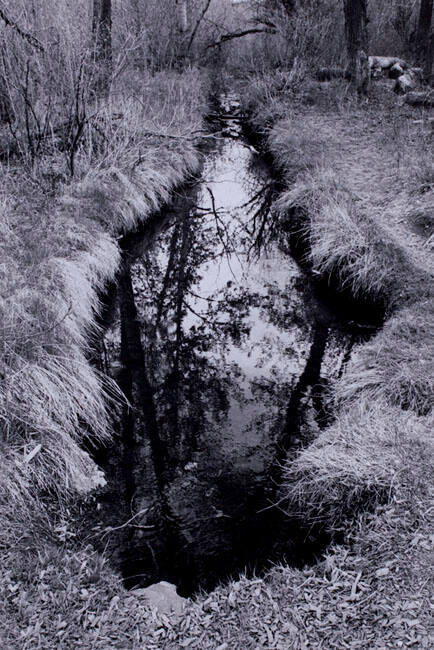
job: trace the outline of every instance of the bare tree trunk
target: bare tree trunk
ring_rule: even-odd
[[[344,6],[346,40],[347,44],[348,62],[347,72],[358,93],[366,95],[369,89],[370,75],[368,57],[368,33],[367,26],[368,22],[367,11],[367,0],[343,0]]]
[[[433,9],[433,0],[421,0],[419,16],[416,37],[416,52],[419,65],[423,68],[424,76],[425,80],[429,82],[432,77],[433,53],[433,39],[431,36],[431,28]]]
[[[94,35],[95,59],[99,66],[97,85],[100,92],[106,92],[108,88],[111,73],[112,57],[112,4],[111,0],[93,0],[93,22],[92,26]]]
[[[179,29],[180,33],[185,34],[188,30],[188,11],[187,0],[177,0],[178,10],[179,25]]]
[[[12,121],[13,112],[9,94],[7,88],[7,83],[0,72],[0,123],[6,123]]]
[[[142,14],[140,4],[140,0],[132,0],[132,2],[134,13],[135,35],[136,39],[139,44],[138,49],[136,56],[136,62],[142,69],[146,64],[147,52],[144,46],[144,40],[143,36],[146,34],[146,30],[142,20]]]

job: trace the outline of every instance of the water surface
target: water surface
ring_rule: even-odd
[[[238,120],[226,118],[224,130],[207,153],[201,178],[178,196],[153,229],[129,239],[126,249],[126,281],[120,283],[120,304],[130,291],[129,307],[120,309],[121,328],[114,323],[106,338],[113,362],[122,347],[141,346],[136,376],[128,379],[134,410],[129,412],[128,453],[124,467],[135,465],[128,496],[132,513],[143,512],[142,523],[155,522],[157,516],[150,502],[159,501],[158,545],[151,533],[144,537],[143,530],[131,530],[122,567],[131,584],[144,584],[164,578],[177,583],[186,594],[200,587],[211,588],[220,580],[243,569],[258,570],[275,560],[302,561],[315,550],[316,540],[308,540],[278,508],[268,508],[277,498],[281,463],[289,453],[315,436],[327,418],[323,397],[326,389],[341,372],[355,339],[352,331],[315,292],[296,262],[280,247],[270,207],[277,191],[276,181],[255,150],[242,139]],[[228,99],[227,114],[237,107]],[[127,331],[136,331],[133,346]],[[145,381],[138,392],[130,387]],[[140,417],[146,421],[140,434]],[[120,342],[115,332],[124,332]],[[143,452],[150,438],[149,452]]]

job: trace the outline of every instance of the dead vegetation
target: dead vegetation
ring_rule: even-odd
[[[251,84],[246,93],[245,105],[256,127],[261,124],[266,131],[268,146],[289,187],[275,207],[285,229],[304,240],[306,263],[319,274],[360,297],[364,295],[380,302],[389,312],[407,301],[417,300],[426,291],[430,296],[433,262],[426,248],[431,245],[428,237],[422,240],[420,233],[408,227],[407,219],[429,219],[433,208],[431,140],[430,123],[425,114],[418,121],[405,109],[395,105],[386,95],[375,97],[371,106],[362,107],[345,95],[345,82],[335,82],[322,92],[316,86],[314,95],[293,88],[281,94],[280,72],[275,80],[271,79],[265,93],[266,79],[260,75],[258,85]],[[272,106],[272,117],[267,113]]]
[[[316,277],[322,276],[359,299],[368,297],[373,304],[381,302],[388,318],[382,330],[368,343],[360,345],[334,391],[334,423],[287,465],[282,497],[290,513],[299,513],[303,520],[333,533],[342,532],[356,545],[346,555],[353,573],[348,616],[334,618],[334,632],[319,623],[308,626],[305,637],[329,647],[427,647],[431,644],[427,625],[428,607],[424,564],[432,547],[427,539],[432,496],[430,469],[434,457],[431,436],[433,393],[433,350],[432,321],[433,263],[430,257],[431,215],[433,210],[432,159],[429,154],[431,137],[429,116],[423,113],[416,117],[386,100],[382,106],[376,97],[371,108],[356,105],[342,94],[339,105],[329,85],[318,102],[306,101],[305,93],[292,93],[292,112],[284,121],[272,80],[269,87],[276,123],[264,122],[267,144],[290,188],[276,204],[276,212],[285,232],[300,239],[305,249],[304,262]],[[322,609],[316,620],[323,621],[329,588],[317,582],[307,599]],[[366,597],[356,598],[363,562],[356,552],[363,548],[368,581],[360,587]],[[400,612],[401,603],[411,603],[412,618],[406,619]],[[408,521],[423,522],[423,532],[414,533]],[[253,112],[254,123],[261,122],[261,103]],[[292,648],[304,647],[302,637],[294,637]],[[325,561],[334,563],[344,551],[340,549]],[[405,625],[414,626],[415,634],[405,632]],[[299,620],[294,626],[294,635],[300,632]],[[382,622],[372,614],[382,611]],[[294,578],[290,570],[284,570],[284,576]],[[384,562],[384,550],[388,549],[389,559]],[[392,527],[395,548],[390,538]]]
[[[338,278],[356,293],[383,294],[390,302],[390,316],[384,327],[371,341],[360,346],[336,388],[335,422],[287,466],[281,504],[294,514],[301,513],[304,521],[345,537],[345,544],[333,547],[316,567],[301,569],[276,567],[263,578],[241,578],[195,600],[179,620],[150,611],[140,598],[124,590],[110,569],[90,549],[78,550],[66,542],[75,528],[68,518],[51,532],[52,546],[41,553],[36,563],[32,550],[22,552],[18,563],[16,551],[5,549],[1,590],[8,623],[0,633],[3,647],[51,647],[55,638],[58,647],[133,648],[276,648],[364,648],[430,647],[430,585],[427,569],[432,548],[431,529],[432,497],[430,475],[434,455],[431,441],[432,371],[432,311],[427,263],[418,267],[426,237],[416,233],[405,242],[399,230],[390,245],[390,225],[396,223],[392,209],[400,205],[401,228],[410,228],[407,213],[421,197],[427,206],[432,199],[429,166],[416,164],[416,157],[406,169],[404,183],[387,135],[382,131],[382,156],[391,155],[402,192],[396,197],[396,185],[385,195],[381,168],[370,166],[350,185],[343,171],[351,169],[355,161],[375,160],[363,150],[359,155],[340,138],[339,147],[351,157],[339,161],[339,175],[324,170],[325,161],[333,161],[332,121],[328,114],[314,149],[308,143],[315,137],[310,116],[302,133],[287,133],[292,120],[274,130],[270,141],[291,181],[296,178],[295,187],[280,199],[280,213],[295,202],[303,207],[303,228],[311,243],[311,267],[325,274],[339,270]],[[113,218],[123,209],[123,190],[114,191]],[[287,157],[279,132],[289,147]],[[341,112],[335,119],[342,129]]]
[[[397,312],[377,335],[357,352],[346,371],[345,376],[336,387],[336,403],[357,403],[362,396],[371,401],[386,399],[389,403],[403,409],[412,411],[421,416],[429,415],[433,407],[434,379],[434,361],[432,353],[434,342],[431,323],[433,317],[432,302],[421,302]]]
[[[431,418],[419,418],[410,412],[404,412],[379,399],[374,400],[368,393],[362,393],[349,409],[348,403],[337,414],[335,423],[326,430],[287,467],[284,490],[289,503],[308,521],[326,527],[333,532],[347,528],[358,514],[368,509],[374,511],[377,505],[387,503],[396,490],[408,489],[409,494],[423,482],[419,471],[433,454],[430,432]]]
[[[289,228],[295,236],[301,238],[305,246],[305,261],[313,273],[327,278],[329,283],[355,298],[368,299],[372,303],[388,307],[397,299],[396,295],[402,296],[403,285],[400,281],[404,273],[417,274],[416,270],[396,241],[386,235],[380,227],[376,227],[372,219],[359,210],[357,198],[345,186],[345,181],[323,167],[306,174],[296,183],[294,188],[283,195],[275,206],[285,230]]]
[[[54,638],[57,647],[96,648],[138,648],[176,650],[180,648],[225,649],[265,648],[272,650],[302,649],[311,646],[357,650],[369,648],[430,648],[432,644],[429,561],[432,550],[430,507],[424,495],[402,492],[373,513],[365,513],[356,519],[348,533],[349,546],[333,546],[317,566],[300,570],[277,565],[263,578],[240,578],[189,604],[182,617],[170,617],[151,610],[141,598],[123,590],[107,565],[89,548],[81,551],[47,550],[38,558],[38,579],[29,579],[29,555],[23,553],[14,571],[6,571],[0,584],[0,593],[8,619],[16,624],[1,628],[0,618],[0,638],[4,648],[52,648]],[[422,459],[422,469],[429,469],[429,459]]]
[[[30,177],[21,163],[14,168],[2,168],[0,302],[2,353],[0,363],[1,505],[1,526],[0,545],[3,550],[28,528],[32,512],[42,512],[53,495],[61,507],[76,491],[85,493],[102,482],[102,475],[81,444],[86,437],[101,442],[109,437],[111,429],[110,414],[121,397],[115,386],[97,372],[89,360],[94,339],[99,334],[96,320],[100,307],[99,296],[118,269],[120,254],[117,240],[121,233],[134,229],[167,200],[172,190],[199,168],[194,135],[187,140],[182,135],[201,128],[204,86],[196,73],[188,72],[183,76],[146,80],[142,89],[122,101],[123,117],[98,157],[84,147],[77,156],[77,177],[71,184],[62,179],[53,195],[52,181],[63,161],[53,154]],[[151,103],[144,93],[153,91],[160,98]],[[174,100],[168,108],[161,104],[161,96]],[[13,536],[8,519],[12,509],[15,529]],[[150,138],[146,133],[151,124],[157,133]],[[188,85],[189,93],[184,106],[181,99]],[[166,134],[171,137],[170,151],[165,141]],[[54,169],[45,177],[51,159]]]

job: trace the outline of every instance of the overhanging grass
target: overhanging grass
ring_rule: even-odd
[[[300,452],[297,458],[286,466],[283,491],[290,504],[290,511],[295,511],[306,521],[323,525],[332,531],[348,526],[348,521],[367,508],[374,509],[377,504],[388,502],[395,490],[401,493],[404,487],[414,490],[425,477],[419,474],[427,459],[433,457],[430,420],[407,413],[382,401],[373,401],[370,395],[361,394],[352,406],[343,410],[337,415],[335,423],[325,431],[308,447]]]
[[[102,476],[88,454],[81,447],[84,438],[102,442],[111,435],[110,413],[121,398],[117,388],[91,366],[92,341],[99,335],[96,320],[100,308],[99,297],[109,280],[114,278],[120,261],[119,236],[145,220],[167,200],[175,187],[197,170],[200,162],[195,137],[185,137],[185,131],[200,128],[206,90],[198,73],[190,71],[182,75],[162,75],[133,89],[124,85],[116,89],[103,111],[105,130],[104,144],[94,147],[90,125],[76,159],[76,178],[68,183],[65,168],[56,181],[57,193],[53,194],[52,178],[67,164],[60,154],[52,154],[53,173],[46,178],[51,159],[47,155],[30,177],[23,166],[12,170],[2,168],[0,299],[0,447],[2,452],[0,462],[0,544],[3,549],[20,538],[25,530],[37,523],[39,515],[50,527],[50,517],[44,509],[50,498],[55,497],[61,509],[73,493],[86,493],[101,481]],[[152,102],[144,93],[154,90]]]
[[[365,304],[381,305],[389,319],[383,330],[371,342],[360,347],[336,388],[335,410],[336,422],[293,462],[288,464],[285,484],[291,505],[307,514],[306,521],[326,520],[331,528],[338,527],[352,509],[372,506],[387,498],[395,479],[399,486],[414,441],[412,435],[424,437],[427,426],[427,417],[432,407],[433,389],[433,341],[431,332],[433,287],[432,268],[424,241],[407,226],[406,213],[423,205],[423,211],[433,203],[432,160],[428,165],[426,135],[423,126],[417,127],[393,106],[365,108],[349,102],[338,109],[332,102],[303,109],[295,100],[286,120],[279,119],[267,124],[267,144],[289,187],[276,203],[276,212],[282,226],[282,236],[295,238],[298,252],[303,251],[303,261],[316,278],[326,279],[336,289]],[[255,121],[261,121],[262,109],[267,114],[267,94],[262,87],[255,106],[250,107]],[[274,81],[269,81],[270,92],[275,103]],[[417,473],[418,461],[412,468]]]
[[[337,386],[334,404],[335,422],[286,466],[282,494],[286,495],[289,513],[298,514],[305,525],[343,532],[352,545],[329,552],[323,576],[321,566],[300,574],[289,568],[270,574],[265,582],[274,601],[277,593],[291,602],[290,612],[298,612],[284,641],[290,647],[305,647],[303,643],[356,648],[406,646],[429,647],[429,579],[425,572],[430,552],[429,521],[432,510],[432,468],[434,456],[431,413],[433,401],[432,268],[430,223],[433,203],[432,154],[426,164],[427,135],[423,126],[415,126],[412,114],[403,114],[398,107],[377,104],[371,108],[352,105],[353,111],[325,102],[306,110],[294,104],[286,121],[264,121],[268,146],[289,187],[276,206],[285,231],[300,239],[307,267],[357,299],[364,297],[383,304],[389,319],[374,340],[359,346]],[[254,123],[262,124],[261,115],[267,115],[267,97],[264,89],[252,111]],[[273,94],[272,112],[278,120],[284,111]],[[303,599],[312,605],[313,616],[304,614]],[[237,619],[249,639],[254,635]],[[265,606],[257,620],[263,621]]]
[[[312,170],[317,167],[326,167],[327,163],[327,152],[328,148],[327,141],[313,124],[306,124],[303,129],[299,130],[294,129],[291,119],[281,120],[270,130],[268,140],[269,146],[273,153],[273,158],[280,171],[288,178],[296,179],[298,175]]]
[[[42,507],[41,494],[55,494],[61,499],[70,491],[86,492],[101,480],[93,462],[80,446],[84,433],[89,430],[97,440],[107,439],[110,429],[107,407],[113,400],[115,389],[91,367],[87,357],[89,332],[95,329],[95,318],[98,307],[97,292],[116,271],[119,255],[115,242],[102,232],[100,236],[85,231],[57,215],[53,216],[51,241],[46,219],[40,214],[40,222],[30,210],[26,215],[24,204],[19,209],[4,211],[1,218],[3,224],[2,261],[4,271],[0,304],[1,330],[0,386],[1,478],[0,517],[2,523],[0,538],[2,545],[13,543],[10,533],[11,522],[15,523],[19,534],[20,526],[27,527],[32,510],[36,519]],[[58,257],[70,245],[70,258]],[[86,250],[76,251],[78,240]],[[34,248],[26,244],[31,238]]]
[[[358,401],[361,395],[368,396],[370,400],[386,400],[389,404],[414,411],[417,415],[429,415],[433,408],[434,382],[434,336],[432,327],[434,312],[433,302],[429,301],[422,301],[399,311],[391,317],[374,339],[360,348],[354,356],[346,370],[345,374],[335,387],[335,403],[350,410]]]
[[[373,352],[372,362],[378,357],[374,400],[369,383],[349,395],[343,395],[337,422],[287,470],[290,484],[294,475],[307,490],[294,489],[292,501],[316,522],[319,516],[325,526],[339,528],[348,516],[353,520],[350,537],[353,547],[331,548],[323,564],[302,571],[278,566],[263,579],[243,578],[197,600],[178,622],[151,612],[140,599],[124,591],[111,571],[90,550],[80,551],[66,549],[55,534],[56,544],[35,557],[34,548],[28,555],[9,546],[5,550],[0,583],[3,606],[0,616],[1,647],[96,647],[136,647],[176,649],[182,647],[221,648],[299,648],[308,647],[393,648],[402,643],[414,647],[429,648],[429,587],[425,576],[429,562],[429,502],[426,496],[432,464],[432,447],[429,439],[428,418],[402,411],[386,394],[387,375],[379,365],[393,349],[382,358],[382,341]],[[353,511],[391,499],[383,506],[379,505],[374,512],[355,518]],[[65,266],[65,251],[58,255],[66,277],[74,276],[75,263]],[[350,224],[352,240],[359,238],[366,247],[365,230]],[[90,226],[86,221],[82,231],[85,239],[74,247],[87,255],[87,233]],[[79,191],[67,214],[82,216]],[[403,336],[409,340],[426,327],[423,322]],[[9,255],[8,268],[20,268],[18,256]],[[21,240],[14,225],[11,236],[17,249]],[[424,403],[424,390],[418,390],[414,405]],[[65,243],[63,230],[58,235],[58,252]],[[117,206],[125,200],[123,192],[114,195]],[[107,169],[125,170],[122,164],[111,163]],[[127,222],[134,223],[137,211],[134,207]],[[95,205],[91,189],[87,198],[90,207]],[[69,325],[77,334],[83,330],[75,327],[73,316]],[[411,347],[402,356],[411,363]]]
[[[416,267],[405,251],[389,232],[385,232],[364,210],[359,198],[346,187],[344,179],[323,168],[319,168],[309,173],[300,174],[292,189],[283,194],[275,205],[284,230],[301,239],[305,249],[304,260],[315,274],[326,278],[337,288],[348,292],[355,298],[365,298],[385,306],[389,311],[402,302],[416,299],[415,284],[422,295],[423,283],[427,284],[428,276]]]
[[[199,169],[199,158],[193,144],[178,143],[175,145],[171,144],[171,152],[166,151],[167,145],[147,151],[135,164],[125,168],[111,167],[89,172],[80,183],[71,188],[70,194],[64,198],[64,205],[74,212],[88,216],[104,224],[107,229],[116,234],[133,230],[151,214],[159,209],[168,199],[172,190]]]
[[[313,106],[304,106],[304,90],[311,82],[304,82],[291,88],[283,83],[283,94],[278,96],[284,75],[278,73],[259,78],[244,89],[245,103],[254,127],[264,130],[266,144],[289,189],[278,202],[277,209],[286,231],[303,240],[298,249],[305,247],[305,260],[315,273],[356,298],[367,297],[366,302],[379,302],[389,313],[397,307],[425,296],[432,296],[432,279],[433,265],[429,260],[430,232],[425,240],[405,225],[409,218],[426,224],[433,207],[432,162],[428,133],[423,122],[416,125],[411,114],[394,105],[390,98],[375,96],[371,105],[359,105],[355,99],[340,92],[341,84],[326,84],[323,91],[317,91],[325,100],[334,95],[335,100],[340,97],[340,104],[313,99]],[[269,106],[274,114],[268,118]]]

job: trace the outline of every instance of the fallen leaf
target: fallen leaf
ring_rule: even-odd
[[[376,577],[378,578],[383,577],[389,574],[390,571],[389,568],[385,567],[383,568],[381,568],[376,571]]]

